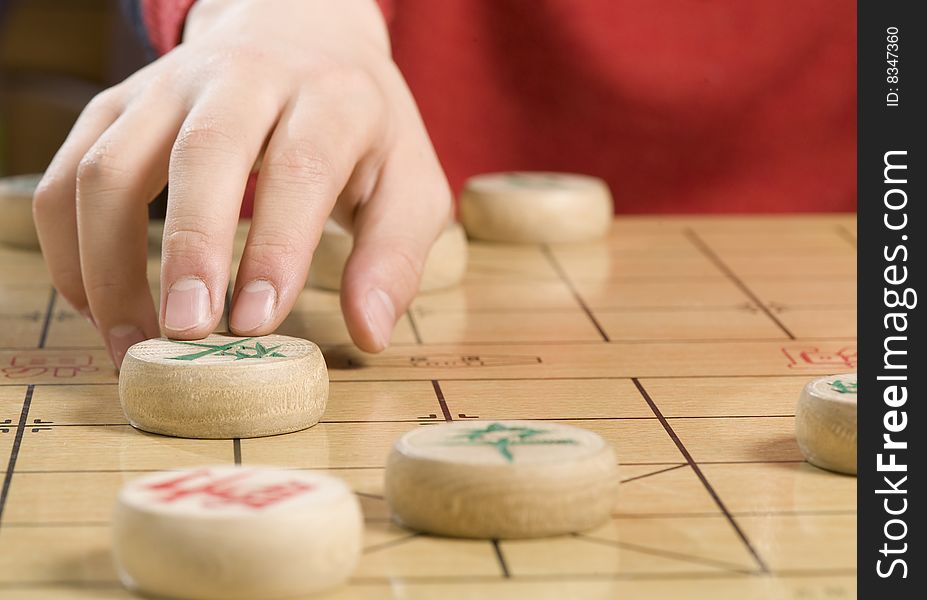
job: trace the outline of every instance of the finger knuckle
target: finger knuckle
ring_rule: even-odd
[[[424,256],[409,242],[402,238],[398,238],[387,245],[391,259],[390,264],[390,275],[410,287],[418,284],[424,269]]]
[[[54,268],[49,268],[52,284],[65,300],[79,309],[87,304],[82,278],[82,274],[79,268],[75,268],[64,264],[56,264]]]
[[[349,126],[360,115],[370,115],[372,111],[378,111],[383,107],[383,103],[376,100],[385,96],[379,80],[366,70],[358,68],[339,65],[315,67],[306,78],[312,89],[323,90],[328,97],[336,99],[334,110],[335,114],[339,114]]]
[[[215,123],[206,122],[186,125],[181,131],[175,141],[172,151],[172,161],[181,160],[190,160],[199,155],[221,153],[235,155],[239,154],[240,140],[226,128]]]
[[[298,139],[290,142],[283,148],[274,150],[265,156],[262,165],[262,169],[271,180],[276,179],[284,182],[315,186],[329,186],[335,177],[336,169],[333,161],[310,140],[306,139]]]
[[[365,98],[378,89],[376,80],[366,69],[338,65],[333,67],[316,68],[313,79],[320,85],[333,91],[341,98],[363,97]]]
[[[165,262],[183,262],[189,264],[195,264],[207,257],[213,256],[216,244],[212,236],[203,228],[185,225],[165,232],[162,247],[162,257]]]
[[[86,291],[89,298],[105,298],[120,297],[124,295],[126,284],[124,280],[109,279],[100,277],[92,280],[85,283]]]
[[[172,105],[182,107],[186,106],[186,96],[189,92],[189,85],[177,74],[168,70],[162,70],[150,75],[141,87],[145,96],[151,98],[157,98],[162,106],[168,106]]]
[[[77,170],[77,186],[79,190],[88,190],[96,192],[122,188],[131,180],[129,167],[125,163],[124,154],[115,150],[109,144],[97,144],[79,162]]]
[[[306,245],[305,240],[301,239],[294,235],[288,235],[274,234],[255,238],[248,243],[247,259],[264,272],[274,272],[279,271],[290,272],[295,265],[299,263],[305,252]]]
[[[100,316],[108,314],[117,309],[128,300],[133,300],[149,292],[146,274],[144,269],[132,269],[127,271],[116,269],[106,269],[85,273],[83,277],[83,284],[87,298],[100,309]]]
[[[61,205],[62,201],[66,196],[66,190],[64,182],[54,179],[49,175],[45,175],[39,183],[34,192],[32,207],[34,219],[39,226],[54,219],[60,218],[62,209]]]
[[[110,113],[114,113],[120,110],[122,103],[122,93],[120,88],[116,86],[95,94],[84,108],[84,112]]]
[[[271,60],[266,50],[260,46],[252,43],[242,43],[233,48],[217,52],[207,61],[206,66],[211,74],[215,74],[223,78],[247,81],[253,80],[255,73],[267,72],[267,61]]]

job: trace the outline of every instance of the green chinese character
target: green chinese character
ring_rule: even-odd
[[[528,445],[576,444],[576,440],[568,439],[535,439],[538,435],[549,433],[549,430],[537,429],[529,427],[515,426],[510,426],[500,423],[491,423],[485,427],[466,431],[457,435],[456,439],[449,441],[447,445],[484,446],[493,446],[509,463],[514,462],[514,457],[511,448],[515,446]]]
[[[857,382],[853,382],[845,383],[840,380],[836,380],[830,383],[831,389],[840,393],[845,394],[851,393],[852,394],[857,394]]]

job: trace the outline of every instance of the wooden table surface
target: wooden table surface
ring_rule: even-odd
[[[420,296],[398,325],[392,348],[380,355],[366,355],[351,347],[334,294],[307,289],[279,332],[315,340],[325,351],[333,384],[328,408],[321,424],[297,434],[239,441],[174,439],[134,431],[120,412],[115,374],[93,329],[55,295],[39,255],[0,248],[0,467],[5,473],[0,504],[0,599],[125,598],[110,559],[110,516],[116,492],[125,481],[149,471],[213,463],[268,463],[303,469],[321,469],[347,480],[361,496],[367,522],[364,557],[350,584],[326,598],[747,598],[842,599],[855,597],[856,479],[816,469],[803,461],[794,438],[794,409],[801,387],[813,376],[856,370],[855,215],[767,217],[620,217],[607,241],[579,246],[508,246],[472,244],[468,274],[461,288]],[[621,499],[613,520],[596,530],[551,539],[504,542],[452,540],[414,534],[391,524],[382,495],[383,468],[390,444],[404,431],[449,419],[552,419],[597,431],[615,446],[621,465]],[[153,253],[149,276],[157,282],[158,257]]]

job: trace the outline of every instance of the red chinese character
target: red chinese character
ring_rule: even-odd
[[[311,490],[315,487],[305,482],[294,480],[262,486],[249,486],[246,481],[254,472],[244,471],[217,478],[206,468],[183,474],[175,478],[145,486],[146,488],[159,493],[157,500],[163,503],[171,503],[188,497],[199,496],[203,507],[213,507],[225,505],[237,504],[258,510],[278,503]]]
[[[93,356],[89,354],[82,355],[36,352],[31,354],[15,355],[10,359],[10,366],[3,368],[2,371],[7,378],[22,378],[37,377],[48,374],[57,378],[72,378],[81,373],[97,372],[100,368],[92,366]]]
[[[831,366],[839,368],[855,368],[857,364],[857,351],[855,347],[849,346],[833,351],[822,350],[816,347],[788,348],[783,347],[782,351],[789,361],[788,368],[801,369],[811,369],[822,366]]]

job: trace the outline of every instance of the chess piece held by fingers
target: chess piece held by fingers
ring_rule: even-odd
[[[221,334],[213,334],[200,341],[181,341],[162,338],[143,341],[129,348],[120,369],[119,390],[121,404],[130,423],[137,428],[150,432],[179,437],[202,438],[246,438],[293,432],[316,424],[324,411],[328,396],[329,382],[325,361],[319,348],[313,342],[280,335],[273,335],[243,338]]]

